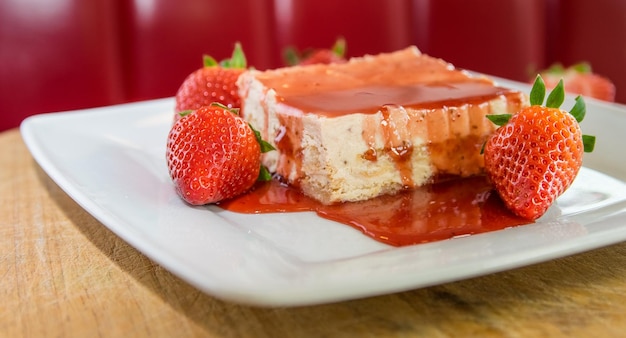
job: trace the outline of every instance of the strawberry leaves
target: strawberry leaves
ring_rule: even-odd
[[[208,55],[204,54],[206,55],[203,55],[203,66],[206,67],[216,67],[219,65],[218,63],[212,56]]]
[[[545,83],[541,75],[537,75],[537,76],[530,93],[530,105],[543,105],[546,89]],[[558,84],[550,93],[547,98],[545,106],[549,108],[559,108],[564,101],[565,95],[563,80],[561,79]]]
[[[512,114],[495,114],[491,115],[487,115],[486,117],[492,122],[498,126],[502,126],[506,124],[510,119],[512,116]]]
[[[247,61],[244,53],[242,49],[241,43],[237,42],[235,45],[232,55],[230,59],[225,59],[220,62],[220,65],[224,68],[234,68],[245,69],[247,66]]]
[[[543,103],[545,96],[545,83],[540,75],[537,75],[533,87],[531,88],[530,95],[529,100],[530,98],[530,104],[533,105],[540,105]]]
[[[346,42],[344,38],[343,37],[339,37],[334,44],[331,49],[334,54],[338,57],[342,58],[345,57],[346,49]]]
[[[575,100],[575,104],[570,112],[576,119],[579,123],[584,119],[586,112],[586,105],[582,97],[583,96],[577,96]]]
[[[295,47],[291,46],[286,47],[283,51],[283,58],[286,65],[291,66],[302,64],[324,63],[326,64],[340,61],[345,59],[346,53],[346,41],[343,37],[339,37],[330,49],[317,49],[309,48],[299,52]]]
[[[584,149],[584,152],[589,153],[594,151],[595,145],[596,137],[592,135],[589,135],[583,134],[582,137]]]
[[[537,75],[529,96],[530,104],[533,105],[543,105],[546,91],[545,82],[540,75]],[[565,98],[565,93],[563,79],[561,79],[556,87],[551,91],[546,100],[545,107],[559,109],[563,103]],[[578,123],[582,122],[586,114],[586,105],[582,96],[575,97],[575,104],[569,112],[575,118]],[[498,126],[503,126],[508,122],[512,115],[510,114],[496,114],[492,115],[487,115],[488,119]],[[583,144],[584,148],[584,152],[592,152],[595,147],[596,136],[588,135],[582,135]]]
[[[582,96],[577,96],[575,100],[575,104],[569,113],[580,123],[584,118],[586,114],[586,105]],[[596,136],[583,134],[582,137],[584,149],[584,152],[589,153],[594,150],[595,146]]]
[[[565,95],[563,80],[561,79],[558,84],[550,93],[546,101],[546,107],[551,108],[557,108],[557,109],[561,106],[564,101]],[[543,90],[545,93],[545,88],[544,86]]]
[[[203,63],[204,67],[218,67],[234,69],[245,69],[247,66],[247,60],[244,53],[242,48],[241,43],[237,42],[234,47],[233,52],[230,58],[222,60],[219,63],[216,59],[209,55],[203,55]]]
[[[260,132],[254,128],[250,123],[249,126],[252,130],[254,134],[256,139],[260,146],[261,153],[266,153],[270,151],[275,150],[275,147],[268,142],[262,139]],[[268,169],[262,164],[261,164],[258,181],[268,181],[272,179],[272,176]]]

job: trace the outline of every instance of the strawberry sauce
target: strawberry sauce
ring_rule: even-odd
[[[498,230],[530,222],[512,214],[505,206],[483,176],[451,180],[392,195],[384,196],[365,201],[324,205],[304,195],[298,190],[283,184],[276,180],[257,184],[252,191],[231,200],[220,202],[218,206],[229,211],[243,213],[268,213],[314,211],[321,217],[351,226],[379,241],[394,246],[403,246]]]

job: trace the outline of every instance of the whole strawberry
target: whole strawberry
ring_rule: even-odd
[[[232,110],[220,104],[213,104],[183,115],[172,127],[167,138],[166,157],[169,172],[178,193],[188,204],[197,205],[213,203],[236,196],[250,189],[258,179],[267,179],[269,175],[260,162],[261,153],[271,149],[269,145],[260,139],[260,134]]]
[[[579,63],[566,68],[559,64],[554,65],[548,69],[540,73],[545,83],[547,88],[554,88],[562,78],[565,91],[569,93],[582,95],[611,102],[615,101],[616,89],[614,84],[611,80],[592,71],[591,66],[587,63]]]
[[[240,108],[241,101],[237,93],[236,81],[239,76],[246,68],[246,59],[240,43],[236,43],[231,59],[224,60],[219,63],[213,58],[207,55],[203,56],[204,66],[187,76],[177,91],[175,98],[176,103],[175,110],[175,120],[178,119],[180,112],[188,110],[194,110],[203,106],[207,106],[214,102],[218,102],[230,108]]]
[[[484,148],[484,160],[486,174],[507,207],[516,214],[529,220],[533,220],[543,215],[552,204],[572,183],[582,164],[583,152],[591,152],[596,139],[592,136],[582,135],[579,124],[585,116],[585,104],[582,97],[577,97],[575,106],[569,113],[558,108],[564,101],[563,80],[558,84],[548,97],[545,106],[542,105],[545,94],[545,85],[542,78],[538,76],[530,94],[530,105],[513,115],[487,115],[490,120],[501,126],[488,139]]]

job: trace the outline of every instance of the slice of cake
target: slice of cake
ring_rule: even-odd
[[[277,150],[264,155],[263,163],[273,172],[278,174],[308,195],[326,204],[345,201],[359,201],[423,185],[445,177],[466,177],[483,173],[483,161],[479,151],[486,138],[496,128],[484,115],[489,114],[514,113],[528,101],[521,92],[495,86],[492,80],[484,77],[474,77],[439,59],[422,54],[417,48],[411,47],[396,52],[352,59],[342,64],[299,66],[266,71],[252,70],[244,73],[238,81],[244,116]]]

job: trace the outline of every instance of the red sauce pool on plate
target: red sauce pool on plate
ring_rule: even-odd
[[[389,245],[400,246],[429,242],[492,231],[529,223],[529,221],[514,215],[507,209],[484,177],[473,177],[442,182],[393,195],[383,196],[365,201],[325,205],[305,196],[296,189],[282,184],[276,180],[260,183],[250,192],[231,200],[219,202],[218,206],[229,211],[243,213],[268,213],[314,211],[321,217],[351,226],[361,231],[366,235]]]

